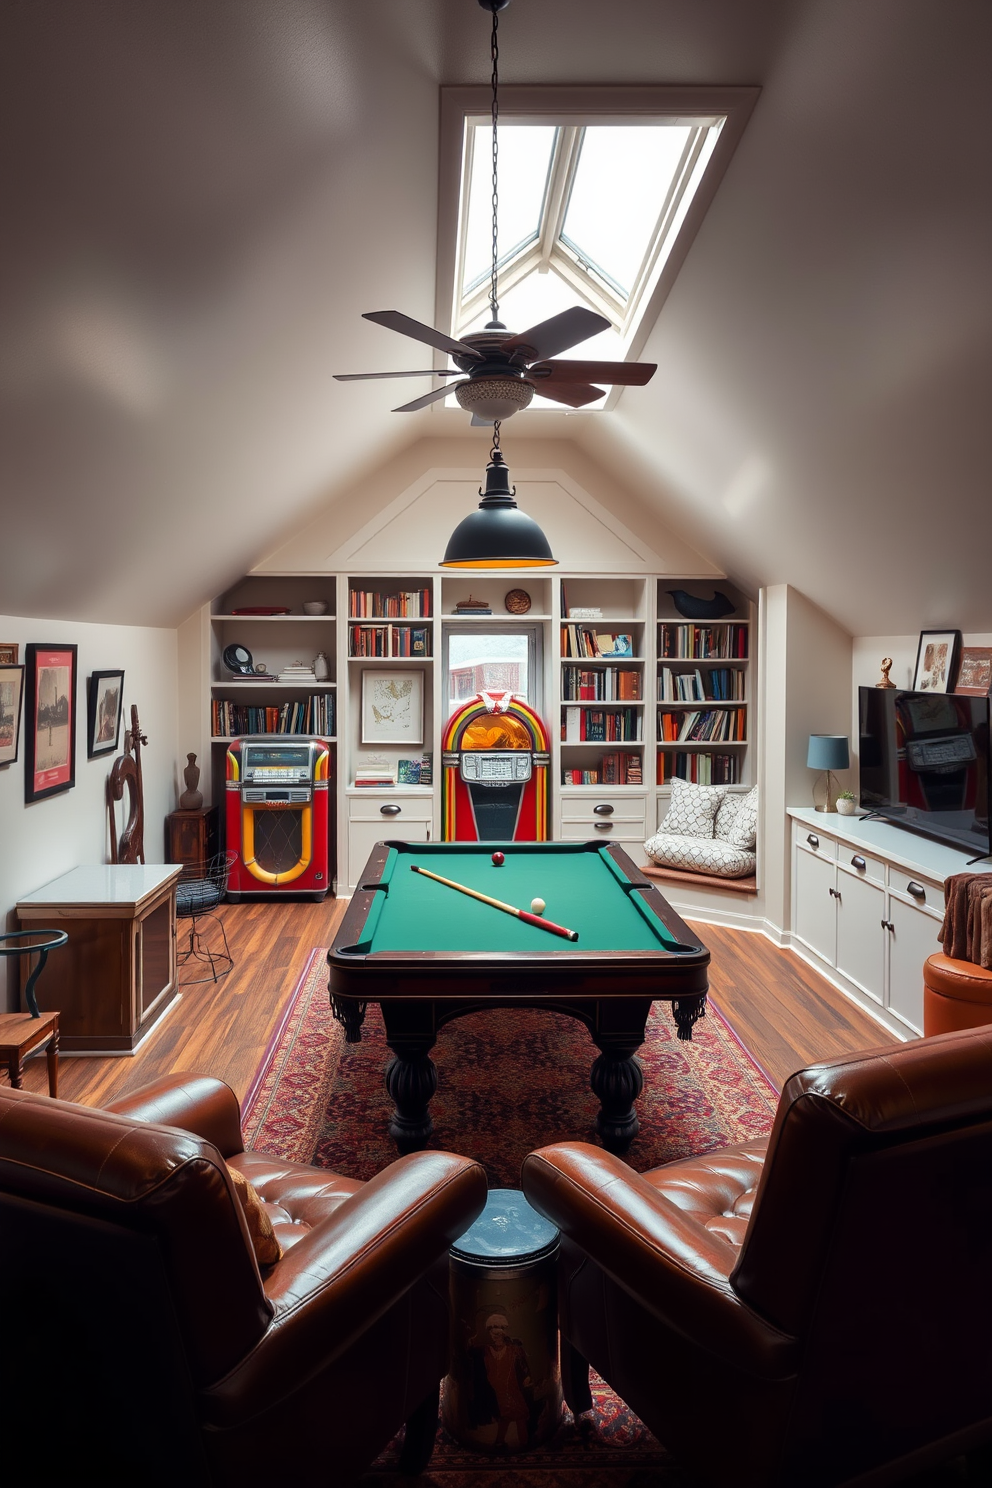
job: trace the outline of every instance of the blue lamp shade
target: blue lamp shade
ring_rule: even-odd
[[[819,734],[811,734],[809,738],[807,764],[808,768],[823,771],[836,771],[845,770],[850,767],[850,757],[848,737],[842,736]]]

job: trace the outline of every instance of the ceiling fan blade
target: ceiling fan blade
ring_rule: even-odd
[[[586,361],[565,359],[560,361],[540,363],[529,368],[526,375],[537,380],[540,391],[549,384],[602,382],[614,385],[642,386],[649,382],[657,368],[657,364],[639,363]]]
[[[582,307],[574,307],[503,341],[501,350],[510,351],[525,347],[533,353],[533,360],[545,360],[610,327],[610,322],[604,317]]]
[[[457,340],[434,328],[423,324],[397,311],[364,312],[364,318],[443,351],[466,355],[480,360],[480,353],[468,343]]]
[[[443,370],[429,369],[423,369],[416,371],[387,372],[368,374],[333,374],[334,379],[343,381],[356,380],[386,379],[400,377],[429,376],[460,376],[465,375],[454,369]]]
[[[446,397],[451,390],[453,385],[447,384],[433,390],[412,401],[393,409],[394,412],[410,412],[419,410],[440,399]]]
[[[571,384],[548,387],[546,383],[541,383],[536,390],[539,396],[577,409],[604,396],[604,389],[586,384]]]

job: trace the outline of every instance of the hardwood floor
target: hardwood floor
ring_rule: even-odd
[[[60,1096],[97,1106],[164,1073],[180,1070],[204,1071],[225,1079],[242,1098],[261,1060],[276,1021],[314,946],[329,946],[347,901],[330,899],[323,904],[251,902],[225,906],[222,912],[235,968],[218,982],[183,986],[181,998],[132,1057],[65,1057],[60,1060]],[[700,937],[712,952],[711,985],[713,997],[741,1040],[777,1085],[807,1063],[893,1041],[888,1032],[791,952],[776,948],[762,935],[699,924]],[[44,1092],[48,1088],[44,1057],[28,1059],[23,1088]]]

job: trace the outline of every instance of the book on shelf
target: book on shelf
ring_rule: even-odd
[[[664,666],[658,673],[658,701],[743,701],[745,697],[745,677],[741,668],[713,668],[686,670],[676,670]]]
[[[658,711],[658,736],[664,741],[685,742],[700,742],[723,741],[745,742],[746,736],[746,709],[688,710],[680,712]]]
[[[657,769],[657,785],[665,785],[674,777],[702,785],[738,784],[740,780],[741,760],[735,755],[691,751],[675,752],[662,750],[658,752]]]
[[[635,668],[608,667],[593,669],[583,669],[567,665],[563,668],[562,685],[562,697],[564,701],[580,700],[615,701],[640,701],[642,694],[640,669]]]
[[[358,768],[355,772],[354,783],[356,788],[389,788],[396,785],[396,768],[389,766],[370,766]]]
[[[563,658],[610,658],[629,657],[633,655],[632,637],[628,634],[598,632],[589,627],[568,624],[561,626],[561,654]]]
[[[599,785],[599,770],[565,769],[562,774],[562,783],[566,785],[580,786],[585,785]]]
[[[359,590],[352,587],[349,591],[349,617],[367,619],[425,618],[431,615],[431,590],[425,587],[410,591]]]
[[[213,699],[211,703],[211,732],[213,737],[229,737],[257,733],[308,735],[333,738],[335,730],[335,693],[325,692],[278,705],[258,706],[232,702],[224,699]]]
[[[664,622],[660,625],[659,654],[663,659],[730,659],[743,660],[748,658],[748,625],[738,622],[726,622],[707,625],[679,624]]]
[[[425,658],[431,656],[430,633],[427,629],[387,624],[371,626],[353,626],[349,628],[349,655],[354,658],[378,657],[389,658]]]
[[[433,757],[431,753],[426,753],[421,757],[420,778],[420,784],[427,786],[432,785],[432,771]]]
[[[629,785],[640,785],[644,782],[640,754],[617,751],[603,755],[600,767],[602,784]]]
[[[397,781],[399,785],[421,785],[421,759],[398,759],[397,764]]]

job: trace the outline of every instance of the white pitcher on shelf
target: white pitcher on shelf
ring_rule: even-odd
[[[326,681],[329,676],[329,664],[325,653],[322,651],[315,656],[313,663],[313,669],[315,678],[319,681]]]

